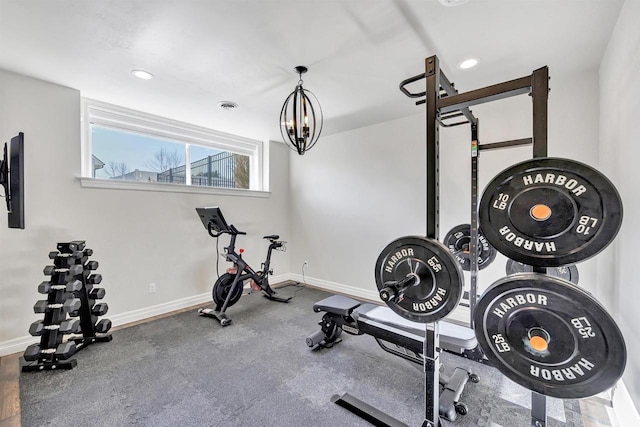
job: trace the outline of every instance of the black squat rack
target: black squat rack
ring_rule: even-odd
[[[416,105],[425,104],[426,110],[426,238],[439,240],[439,126],[448,127],[466,124],[471,125],[471,221],[470,268],[471,280],[469,292],[470,323],[473,328],[473,314],[477,301],[477,281],[479,246],[478,207],[478,191],[477,184],[479,151],[497,149],[532,144],[534,158],[547,157],[547,124],[549,81],[548,67],[539,68],[529,75],[509,81],[462,93],[458,91],[440,68],[438,57],[434,55],[425,59],[425,73],[403,80],[399,86],[401,91],[410,98],[418,98]],[[531,96],[533,107],[533,122],[532,137],[484,144],[479,144],[479,121],[468,107],[524,94]],[[425,418],[422,427],[436,427],[440,425],[438,416],[439,400],[439,360],[438,326],[437,322],[426,325],[426,335],[424,343],[425,373]],[[546,396],[532,392],[531,422],[535,426],[546,426]],[[425,79],[426,88],[423,92],[414,93],[407,90],[406,85]],[[543,267],[539,272],[546,272]]]

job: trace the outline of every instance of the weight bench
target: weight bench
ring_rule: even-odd
[[[361,335],[365,334],[373,336],[383,350],[418,364],[423,364],[422,352],[426,325],[405,319],[394,312],[388,307],[367,303],[363,304],[353,299],[338,295],[334,295],[317,302],[313,307],[314,311],[325,313],[320,323],[321,330],[307,337],[306,342],[309,347],[319,346],[329,348],[341,341],[339,337],[343,331],[353,335]],[[448,376],[442,372],[443,366],[441,365],[440,384],[442,388],[439,401],[439,416],[453,422],[458,414],[465,415],[468,410],[467,406],[458,400],[468,381],[479,382],[479,377],[468,370],[456,367],[452,375]],[[439,324],[440,348],[458,354],[477,351],[477,342],[474,332],[469,328],[440,320]]]

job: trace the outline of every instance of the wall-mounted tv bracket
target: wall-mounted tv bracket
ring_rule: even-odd
[[[547,66],[535,70],[531,75],[459,94],[454,85],[441,70],[438,59],[436,55],[425,58],[425,73],[412,77],[401,82],[399,88],[409,98],[420,98],[415,105],[426,105],[426,237],[435,239],[439,238],[439,126],[448,127],[469,123],[471,127],[471,237],[470,253],[471,265],[470,271],[471,279],[469,294],[470,324],[473,328],[473,315],[477,300],[477,280],[479,247],[478,242],[478,191],[477,184],[479,151],[532,144],[534,158],[547,156],[547,123],[549,78]],[[471,106],[516,96],[528,93],[532,97],[533,127],[533,137],[485,144],[479,144],[479,121],[468,108]],[[437,426],[439,422],[433,408],[438,408],[438,379],[437,360],[437,322],[433,331],[427,328],[427,336],[424,342],[426,403],[426,418],[423,425]],[[538,427],[546,426],[546,397],[532,392],[531,423]],[[405,86],[425,78],[426,88],[423,92],[410,92]],[[467,120],[451,122],[449,120],[464,116]]]
[[[24,217],[24,135],[21,131],[19,134],[11,139],[10,143],[5,143],[3,148],[2,157],[0,157],[0,184],[4,189],[4,196],[8,213],[8,227],[25,229]]]

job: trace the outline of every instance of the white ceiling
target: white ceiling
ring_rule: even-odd
[[[456,7],[445,7],[436,0],[134,0],[0,0],[0,68],[79,89],[83,96],[248,137],[280,140],[279,115],[283,101],[296,85],[295,65],[309,66],[303,85],[317,95],[325,115],[324,135],[418,113],[419,109],[397,89],[401,80],[424,72],[424,58],[437,53],[444,71],[462,92],[530,74],[535,69],[549,64],[551,76],[597,68],[624,0],[473,0]],[[480,57],[480,65],[470,70],[459,70],[456,64],[468,57]],[[157,77],[149,81],[138,80],[129,73],[136,68],[147,70]],[[236,111],[222,111],[216,104],[225,99],[241,104]]]

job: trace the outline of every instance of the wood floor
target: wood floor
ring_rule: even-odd
[[[11,355],[0,358],[0,427],[21,427],[21,410],[20,401],[19,380],[20,370],[19,361],[20,353]]]

